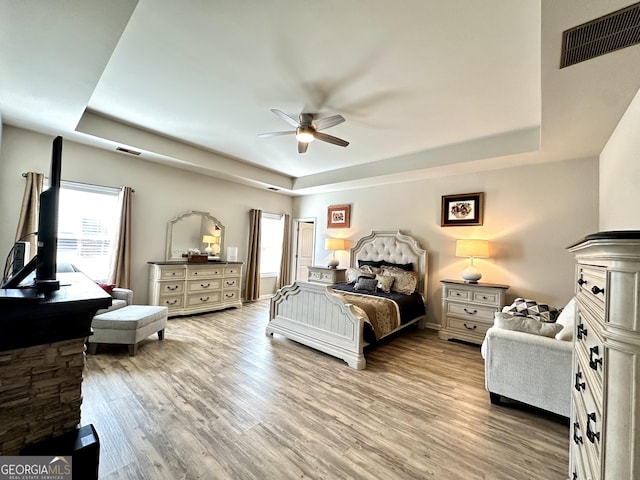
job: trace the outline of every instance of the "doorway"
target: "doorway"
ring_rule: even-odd
[[[299,281],[307,281],[308,275],[308,271],[307,267],[313,265],[315,248],[315,218],[310,219],[294,219],[294,231],[293,266],[292,270],[293,276],[292,282]]]

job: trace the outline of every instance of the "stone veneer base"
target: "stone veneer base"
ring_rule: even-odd
[[[26,446],[74,430],[80,423],[82,398],[81,387],[85,362],[85,338],[80,338],[0,352],[0,455],[16,455]]]

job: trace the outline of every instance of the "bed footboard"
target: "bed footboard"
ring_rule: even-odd
[[[266,328],[266,335],[278,334],[328,354],[343,359],[351,368],[364,369],[366,364],[363,349],[365,344],[363,339],[364,323],[362,316],[357,314],[354,306],[343,302],[339,296],[332,293],[330,287],[309,283],[297,282],[279,289],[271,300],[269,323]]]

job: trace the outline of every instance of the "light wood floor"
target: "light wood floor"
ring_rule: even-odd
[[[341,361],[277,336],[263,335],[268,316],[268,302],[262,301],[222,312],[170,320],[162,343],[155,335],[141,343],[137,356],[129,358],[126,347],[106,347],[96,356],[88,356],[83,391],[82,424],[94,423],[100,438],[100,480],[145,479],[235,479],[435,479],[558,480],[568,478],[568,426],[554,417],[518,406],[491,406],[483,382],[483,364],[478,347],[438,340],[435,331],[414,329],[367,354],[367,370],[355,371]]]

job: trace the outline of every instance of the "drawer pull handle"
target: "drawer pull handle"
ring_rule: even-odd
[[[166,286],[167,290],[174,291],[178,289],[180,287],[177,285],[173,286]]]
[[[174,276],[176,275],[176,272],[171,272],[171,275]]]
[[[207,284],[201,284],[201,288],[209,288],[211,284],[209,283]]]
[[[581,278],[576,282],[579,283],[577,284],[581,286],[588,283],[587,281]]]
[[[456,292],[455,294],[456,296],[460,296],[462,295],[458,292]]]
[[[596,286],[594,286],[591,288],[591,292],[595,295],[596,295],[600,293],[604,294],[605,290]]]
[[[599,348],[597,345],[590,348],[590,358],[589,365],[592,369],[597,371],[598,365],[599,363],[602,367],[603,360],[602,357],[594,359],[594,355],[598,356],[599,354]]]
[[[171,306],[176,304],[177,302],[177,300],[172,300],[174,301],[165,301],[165,304]]]
[[[464,311],[468,314],[473,315],[477,313],[477,310],[469,311],[465,306]]]
[[[235,285],[235,281],[227,281],[226,284],[228,286],[233,286]]]
[[[595,426],[596,420],[596,416],[595,412],[594,412],[587,414],[587,432],[586,434],[591,443],[595,443],[596,438],[599,442],[600,440],[600,432],[596,432],[591,429],[591,422],[592,420]]]
[[[477,325],[472,325],[474,326],[470,327],[465,323],[464,322],[464,327],[470,330],[475,330],[477,327]]]
[[[577,391],[584,390],[585,390],[586,386],[585,382],[579,382],[582,378],[582,372],[577,372],[575,375],[575,382],[574,387]]]
[[[232,293],[228,293],[224,295],[227,297],[225,298],[232,298],[236,295]]]
[[[587,329],[585,329],[583,324],[582,323],[577,326],[577,337],[580,341],[583,337],[586,338],[587,336]]]
[[[582,437],[578,435],[579,426],[579,422],[574,422],[573,427],[574,432],[573,433],[573,440],[576,445],[582,444],[583,443],[583,439]]]
[[[208,301],[210,297],[200,297],[200,299],[203,303],[204,302]]]

